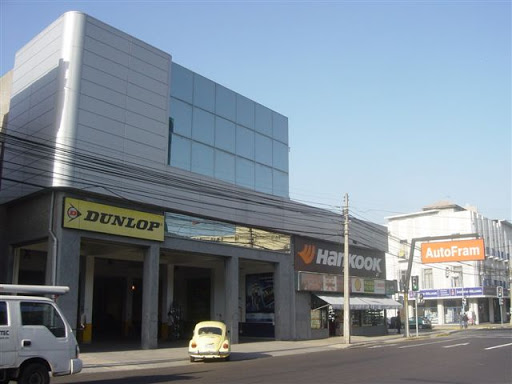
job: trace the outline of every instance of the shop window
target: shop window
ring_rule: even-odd
[[[368,310],[366,311],[361,311],[361,322],[362,326],[374,326],[381,325],[385,324],[384,312],[380,310]]]
[[[312,295],[311,304],[311,329],[326,329],[328,326],[328,308],[329,306],[325,304],[326,303],[316,297],[316,296]]]
[[[431,321],[432,324],[439,324],[438,313],[437,306],[433,307],[424,307],[422,316],[426,317],[427,318]]]

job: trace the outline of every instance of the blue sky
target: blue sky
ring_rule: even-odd
[[[349,193],[351,212],[358,217],[385,224],[385,217],[415,211],[440,200],[449,200],[462,206],[475,205],[485,217],[512,220],[512,122],[511,1],[197,1],[46,1],[0,0],[0,74],[12,68],[16,51],[67,10],[80,10],[171,54],[174,61],[289,117],[290,165],[290,194],[293,199],[329,208],[342,205],[344,193]]]

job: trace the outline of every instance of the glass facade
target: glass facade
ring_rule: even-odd
[[[255,228],[242,226],[208,219],[175,213],[167,212],[165,215],[165,230],[166,236],[182,237],[197,240],[213,242],[249,248],[259,249],[290,253],[291,247],[291,239],[289,235],[271,232]]]
[[[169,161],[171,166],[211,177],[243,187],[278,196],[289,197],[289,172],[288,121],[286,117],[185,68],[173,62],[171,70]]]

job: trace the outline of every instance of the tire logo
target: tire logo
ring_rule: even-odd
[[[315,256],[316,252],[316,247],[313,245],[306,244],[303,248],[298,254],[304,262],[306,264],[311,264]]]
[[[76,219],[81,216],[81,214],[79,210],[77,209],[72,205],[71,204],[69,208],[68,208],[66,213],[68,218],[69,218],[69,221],[72,221]]]

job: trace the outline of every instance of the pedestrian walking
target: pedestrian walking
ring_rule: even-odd
[[[466,313],[464,313],[462,319],[464,329],[467,329],[468,325],[468,317]]]
[[[401,333],[400,329],[401,331],[401,322],[400,311],[397,312],[396,322],[397,334],[400,334]]]

